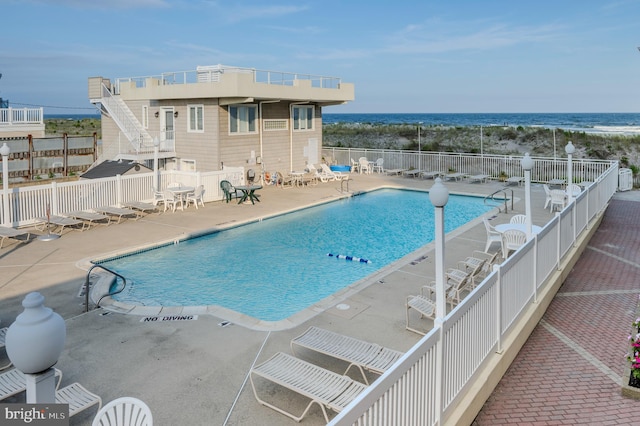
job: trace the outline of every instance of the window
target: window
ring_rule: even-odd
[[[188,111],[188,132],[204,132],[203,123],[203,117],[204,105],[188,105],[187,109]]]
[[[314,106],[293,106],[293,130],[313,130],[314,112]]]
[[[254,133],[258,130],[256,128],[257,106],[255,105],[233,105],[229,107],[229,132],[233,134],[248,133]]]
[[[147,129],[149,128],[148,115],[148,107],[147,105],[143,105],[142,108],[142,120],[143,128]]]

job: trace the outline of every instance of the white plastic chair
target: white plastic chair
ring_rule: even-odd
[[[501,244],[502,240],[501,233],[494,228],[488,221],[485,217],[483,220],[487,233],[487,240],[484,252],[488,252],[492,244],[497,242]]]
[[[555,207],[559,207],[559,211],[560,210],[564,209],[565,205],[566,198],[566,194],[563,190],[555,189],[551,190],[550,211],[551,212],[553,212]]]
[[[513,224],[525,224],[526,222],[526,215],[520,214],[516,215],[515,215],[510,219],[510,223]]]
[[[551,200],[551,192],[550,188],[547,184],[543,184],[543,187],[545,191],[546,196],[544,208],[545,209],[548,207]]]
[[[142,401],[136,398],[130,397],[121,397],[110,402],[100,409],[92,422],[92,426],[153,426],[153,421],[152,414],[148,406]]]
[[[503,258],[507,259],[510,251],[515,251],[519,249],[522,245],[526,243],[526,234],[520,230],[510,229],[502,233],[502,246]]]
[[[359,165],[360,173],[370,174],[372,170],[372,168],[371,164],[366,157],[360,157],[359,160]]]
[[[204,185],[199,185],[194,191],[193,193],[187,194],[186,202],[187,208],[192,202],[195,206],[197,210],[198,208],[198,204],[200,204],[203,208],[204,206],[203,196],[204,192]]]
[[[384,159],[379,157],[373,165],[373,172],[384,173],[383,162],[384,164]]]
[[[179,202],[176,198],[174,194],[174,193],[169,190],[164,190],[163,195],[164,211],[167,211],[167,209],[171,208],[174,213]]]

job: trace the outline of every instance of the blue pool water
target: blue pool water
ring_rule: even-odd
[[[196,238],[100,263],[126,277],[128,285],[125,291],[115,296],[117,300],[136,305],[169,306],[193,306],[218,305],[266,321],[277,321],[287,318],[427,244],[432,241],[434,232],[433,209],[426,192],[384,189]],[[449,232],[487,212],[491,207],[485,206],[481,198],[452,195],[445,209],[445,231]],[[328,254],[350,256],[365,259],[370,263],[345,260]]]

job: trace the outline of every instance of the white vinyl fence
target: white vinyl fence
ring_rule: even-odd
[[[9,188],[7,199],[9,203],[9,217],[5,217],[4,208],[0,208],[0,223],[6,226],[18,227],[31,225],[46,217],[48,208],[51,215],[58,215],[74,211],[88,210],[104,206],[119,206],[128,201],[153,201],[154,173],[148,173],[96,179],[82,179],[77,181],[60,183],[55,182],[36,186]],[[220,180],[228,180],[234,185],[241,185],[244,181],[244,172],[242,168],[225,168],[225,170],[205,173],[172,171],[159,172],[159,188],[166,188],[170,182],[179,182],[186,186],[204,185],[204,202],[224,199],[220,186]],[[5,201],[3,193],[2,204]]]
[[[562,261],[580,236],[606,207],[618,184],[618,163],[612,163],[571,203],[559,213],[532,239],[500,265],[495,267],[493,272],[444,318],[441,327],[437,325],[386,372],[331,421],[330,425],[427,425],[446,424],[457,404],[476,384],[479,373],[492,354],[502,350],[502,343],[513,331],[513,325],[518,322],[524,310],[537,300],[539,291],[549,284],[549,278],[559,267]]]

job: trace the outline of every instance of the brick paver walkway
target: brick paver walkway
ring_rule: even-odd
[[[640,401],[622,397],[620,389],[621,377],[625,366],[626,342],[636,310],[640,293],[640,202],[613,199],[599,228],[554,299],[546,313],[473,423],[475,426],[508,424],[529,425],[640,425]]]

